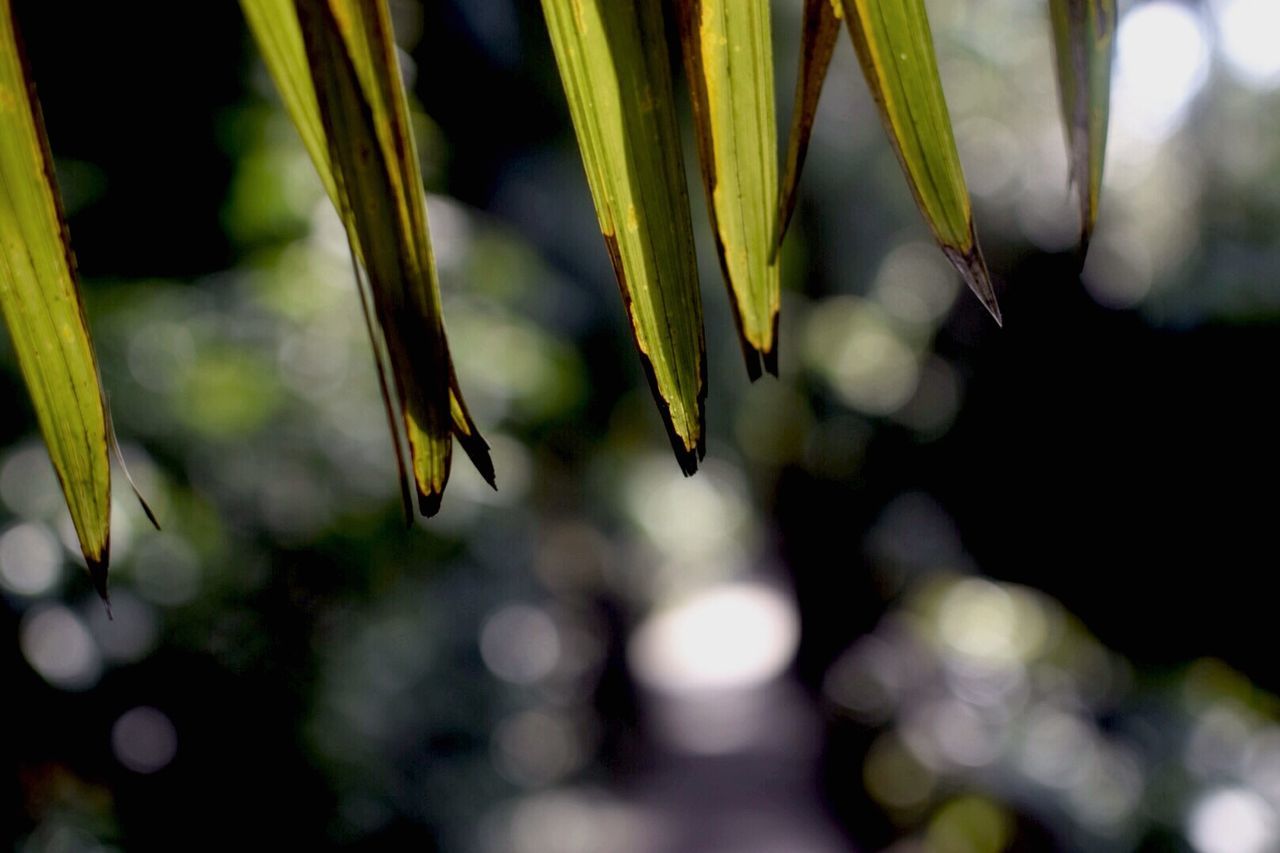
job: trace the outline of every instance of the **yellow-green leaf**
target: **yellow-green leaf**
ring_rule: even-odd
[[[109,424],[53,170],[53,165],[40,111],[23,54],[9,0],[0,0],[0,304],[24,380],[33,401],[35,414],[63,490],[91,577],[100,595],[106,599],[110,504]]]
[[[1081,220],[1081,257],[1085,254],[1098,214],[1108,124],[1111,68],[1117,13],[1115,0],[1050,0],[1050,13],[1053,30],[1061,108],[1065,127],[1071,174],[1078,196]]]
[[[944,252],[998,323],[1002,318],[973,224],[970,199],[959,159],[936,62],[931,34],[923,0],[843,0],[845,15],[860,64],[917,203]]]
[[[660,0],[543,0],[542,5],[603,236],[618,280],[636,344],[678,460],[686,475],[694,472],[705,448],[704,409],[706,385],[702,315],[691,221]]]
[[[290,115],[345,226],[356,263],[357,280],[404,486],[404,447],[406,443],[420,510],[429,516],[437,510],[451,465],[451,432],[491,486],[495,478],[487,447],[465,406],[447,348],[417,160],[385,2],[366,0],[329,0],[295,3],[291,0],[242,0],[241,4]],[[397,405],[404,425],[404,445],[396,421]]]
[[[753,381],[766,369],[777,374],[776,342],[780,296],[779,270],[773,247],[777,193],[776,126],[769,0],[677,0],[679,27],[710,217],[721,268],[729,291],[748,372]]]
[[[780,197],[774,253],[780,248],[796,206],[798,185],[806,156],[822,88],[838,38],[843,11],[839,0],[805,0],[799,68]]]

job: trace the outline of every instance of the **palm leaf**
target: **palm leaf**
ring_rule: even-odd
[[[720,264],[729,290],[748,372],[754,381],[764,369],[777,373],[776,341],[780,295],[779,271],[773,247],[777,191],[776,128],[769,0],[681,0],[677,3],[681,37],[709,211]]]
[[[1098,214],[1108,124],[1111,68],[1117,13],[1115,0],[1050,0],[1050,13],[1053,29],[1060,100],[1066,134],[1072,178],[1077,190],[1081,221],[1080,254],[1085,255]]]
[[[799,179],[805,160],[821,92],[838,38],[843,11],[839,0],[805,0],[800,62],[780,196],[774,253],[780,248],[796,206]]]
[[[846,18],[860,64],[917,203],[944,252],[998,323],[1002,318],[973,224],[970,199],[958,156],[936,62],[930,29],[922,0],[843,0]]]
[[[660,0],[543,0],[542,5],[603,236],[617,277],[635,341],[679,463],[687,475],[693,473],[705,450],[704,407],[706,388],[702,315],[691,221]]]
[[[62,487],[90,574],[99,594],[106,600],[110,510],[109,422],[78,283],[45,130],[9,1],[0,0],[0,305],[38,423]]]
[[[406,496],[412,478],[423,514],[435,514],[448,476],[454,435],[482,474],[492,486],[495,477],[487,449],[462,399],[447,347],[417,161],[385,3],[368,0],[329,0],[294,3],[290,0],[242,0],[241,4],[290,115],[345,226],[352,249],[358,285]],[[412,477],[405,475],[404,449],[407,445]],[[396,407],[400,412],[404,435],[397,424]]]

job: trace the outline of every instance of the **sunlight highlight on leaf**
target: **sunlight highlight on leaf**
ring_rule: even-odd
[[[0,0],[0,305],[38,423],[62,487],[90,574],[98,593],[106,600],[110,504],[109,423],[69,242],[43,122],[23,54],[9,0]]]
[[[1108,125],[1112,59],[1117,17],[1116,0],[1050,0],[1050,12],[1053,30],[1060,98],[1069,155],[1071,178],[1077,190],[1081,221],[1080,254],[1085,255],[1097,219]]]
[[[718,257],[729,291],[748,372],[754,381],[765,370],[777,374],[776,342],[780,299],[779,269],[773,247],[777,191],[776,126],[769,0],[678,0],[678,19],[702,170]]]
[[[682,471],[692,474],[705,451],[704,410],[706,383],[702,314],[691,220],[660,0],[543,0],[542,4],[603,236],[614,266],[635,341]]]
[[[1001,323],[1001,315],[973,225],[970,199],[961,167],[936,62],[930,28],[922,0],[843,0],[848,25],[858,58],[917,203],[948,259],[996,320]]]

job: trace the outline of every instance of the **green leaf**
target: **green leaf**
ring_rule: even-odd
[[[448,352],[418,164],[386,4],[367,0],[241,0],[241,5],[289,113],[346,228],[355,263],[358,284],[407,503],[408,489],[404,456],[406,447],[420,511],[429,516],[437,512],[451,463],[452,434],[491,486],[495,474],[487,447],[465,406]],[[398,407],[404,435],[397,424]]]
[[[43,121],[22,50],[9,0],[0,0],[0,304],[24,380],[33,401],[35,414],[63,490],[91,577],[100,595],[106,600],[110,507],[109,423],[65,224]]]
[[[1111,69],[1117,13],[1115,0],[1050,0],[1050,13],[1053,30],[1061,108],[1065,127],[1072,180],[1077,189],[1081,220],[1080,254],[1084,257],[1098,214],[1108,125]]]
[[[780,197],[774,253],[780,248],[796,206],[799,177],[803,169],[821,92],[838,38],[843,11],[839,0],[805,0],[800,62]]]
[[[860,64],[917,203],[945,254],[996,320],[1001,323],[1001,315],[973,225],[970,200],[960,163],[938,70],[923,0],[843,0],[846,18]]]
[[[542,5],[603,236],[617,276],[635,341],[679,463],[686,474],[692,474],[705,451],[704,412],[706,385],[702,315],[691,221],[660,0],[543,0]]]
[[[777,374],[776,340],[780,299],[779,269],[773,249],[777,191],[776,128],[769,0],[677,0],[681,38],[709,212],[721,268],[729,291],[748,372],[754,381],[764,369]]]

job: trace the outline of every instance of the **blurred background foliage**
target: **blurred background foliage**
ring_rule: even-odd
[[[1274,0],[1122,2],[1105,201],[1084,276],[1074,274],[1075,211],[1068,189],[1044,3],[1019,0],[929,3],[959,145],[1007,323],[998,331],[935,250],[904,186],[846,41],[825,90],[785,267],[780,380],[746,383],[708,233],[700,233],[711,380],[708,465],[686,480],[673,461],[630,346],[536,4],[502,0],[392,3],[411,86],[451,345],[474,414],[494,446],[500,492],[459,464],[440,516],[406,531],[343,233],[255,55],[234,3],[17,4],[48,124],[107,388],[131,470],[165,524],[158,534],[123,496],[112,526],[114,622],[94,598],[10,351],[0,356],[0,638],[7,701],[0,826],[18,851],[202,848],[237,843],[534,853],[1116,850],[1268,851],[1280,846],[1280,682],[1270,641],[1277,425],[1264,368],[1280,356],[1280,58]],[[775,3],[782,116],[792,91],[800,4]]]

